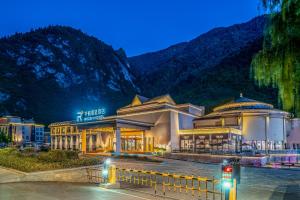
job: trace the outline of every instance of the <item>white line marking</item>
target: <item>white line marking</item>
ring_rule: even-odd
[[[108,189],[99,187],[101,188],[99,189],[105,190],[110,192],[115,193],[121,194],[133,197],[145,200],[151,200],[153,199],[149,199],[147,198],[141,197],[134,195],[129,194],[116,191],[115,191]]]

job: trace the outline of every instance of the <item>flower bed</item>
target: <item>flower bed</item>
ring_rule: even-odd
[[[98,164],[102,161],[96,158],[88,157],[79,158],[78,152],[67,151],[55,150],[47,152],[36,152],[33,150],[27,149],[23,151],[18,150],[13,148],[6,148],[4,149],[0,149],[0,166],[11,168],[22,171],[27,172],[41,171],[59,169],[76,167],[94,165]]]

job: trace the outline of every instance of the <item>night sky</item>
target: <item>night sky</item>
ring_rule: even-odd
[[[123,47],[128,56],[136,55],[165,48],[176,43],[190,40],[205,32],[215,27],[224,26],[228,26],[237,23],[245,22],[256,16],[262,14],[263,10],[259,9],[259,0],[160,0],[75,0],[0,0],[0,37],[12,34],[16,32],[25,32],[30,30],[31,28],[44,27],[48,25],[65,25],[80,29],[84,32],[94,36],[111,45],[115,48]]]

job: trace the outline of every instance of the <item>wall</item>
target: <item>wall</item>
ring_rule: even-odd
[[[195,127],[198,128],[212,126],[220,126],[221,124],[221,120],[219,117],[218,119],[214,119],[200,120],[195,121]]]
[[[12,171],[15,175],[5,179],[0,179],[0,183],[19,182],[25,182],[44,181],[65,182],[88,182],[87,173],[86,167],[82,167],[78,168],[65,169],[46,171],[36,172],[26,173],[13,170]],[[8,169],[6,170],[10,170],[12,169]]]
[[[148,137],[155,137],[155,144],[157,144],[168,145],[170,141],[170,111],[166,111],[162,112],[156,112],[144,114],[126,116],[121,118],[132,120],[133,120],[150,123],[152,123],[155,125],[149,130],[145,131],[145,136]]]
[[[287,143],[289,144],[290,148],[294,145],[292,144],[299,144],[299,148],[300,146],[300,118],[298,118],[290,120],[290,131],[289,131],[287,139]]]
[[[265,117],[263,116],[243,116],[242,123],[242,134],[244,139],[247,140],[265,140]]]
[[[284,127],[284,122],[282,117],[272,117],[272,115],[269,119],[268,139],[268,140],[279,141],[285,141],[286,135],[286,131],[283,130],[287,128]]]

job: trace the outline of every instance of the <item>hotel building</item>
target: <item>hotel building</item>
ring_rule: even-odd
[[[168,94],[150,99],[136,95],[130,104],[117,110],[117,114],[113,116],[102,116],[106,113],[104,109],[100,109],[84,112],[80,112],[76,120],[70,121],[53,123],[49,125],[51,137],[51,145],[52,149],[69,149],[82,151],[83,153],[99,151],[108,152],[113,151],[117,153],[124,152],[132,152],[139,153],[154,152],[160,150],[173,151],[178,150],[192,152],[209,152],[213,151],[232,152],[239,152],[243,149],[266,150],[280,150],[286,148],[288,135],[292,130],[289,125],[291,121],[289,113],[275,109],[272,105],[265,103],[249,99],[242,96],[234,101],[224,105],[216,107],[211,114],[205,115],[203,106],[197,106],[189,103],[183,104],[176,104]],[[293,137],[299,137],[300,133],[293,133]]]
[[[42,144],[44,141],[44,125],[35,123],[33,120],[25,120],[19,117],[13,116],[2,116],[4,117],[0,117],[0,131],[9,137],[13,143],[14,144],[18,145],[35,144]]]

